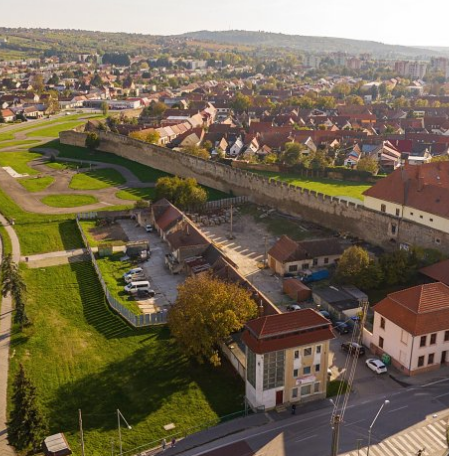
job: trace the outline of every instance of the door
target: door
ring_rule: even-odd
[[[281,405],[283,402],[283,391],[281,390],[276,392],[276,406]]]
[[[445,364],[447,361],[447,351],[443,351],[441,355],[441,364]]]

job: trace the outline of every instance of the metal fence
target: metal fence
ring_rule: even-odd
[[[102,287],[108,303],[111,308],[115,311],[125,320],[131,325],[136,328],[146,327],[161,324],[165,324],[167,321],[167,312],[161,312],[150,314],[145,314],[137,315],[127,308],[111,295],[103,278],[94,254],[90,246],[83,230],[79,222],[81,218],[86,219],[92,219],[95,217],[88,216],[86,217],[87,214],[79,214],[76,218],[76,222],[84,243],[96,272]]]
[[[245,196],[239,196],[235,197],[206,202],[200,205],[195,205],[188,208],[188,212],[191,213],[199,212],[200,213],[206,213],[229,209],[232,206],[236,206],[244,204],[248,202],[249,198]]]

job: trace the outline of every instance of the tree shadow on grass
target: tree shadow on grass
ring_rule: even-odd
[[[58,227],[60,236],[65,250],[70,250],[84,247],[83,246],[83,242],[75,220],[65,220],[60,222]]]

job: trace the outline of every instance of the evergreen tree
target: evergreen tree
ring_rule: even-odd
[[[13,406],[9,422],[7,423],[9,443],[16,447],[17,450],[31,449],[35,451],[40,448],[43,439],[47,431],[46,421],[39,408],[36,393],[36,389],[26,375],[22,363],[14,379],[12,400]]]

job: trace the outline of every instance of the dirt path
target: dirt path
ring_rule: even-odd
[[[7,390],[9,363],[10,340],[11,336],[12,310],[13,309],[11,297],[7,296],[2,300],[0,316],[0,456],[13,456],[16,454],[13,448],[8,445],[6,421],[7,421]],[[18,263],[20,259],[20,246],[19,241],[15,232],[2,215],[0,215],[0,222],[5,228],[11,240],[12,246],[12,257],[14,262]],[[0,257],[1,259],[2,246],[0,241]]]

